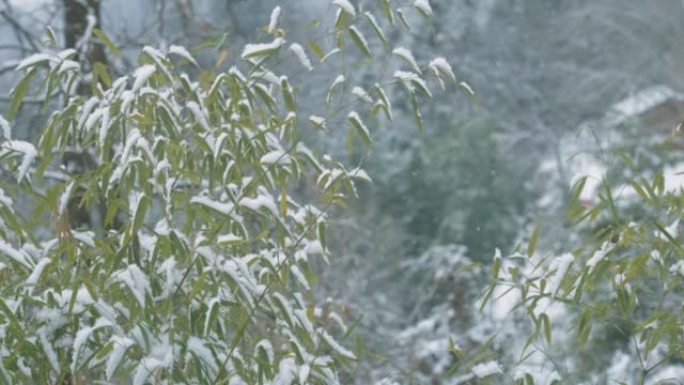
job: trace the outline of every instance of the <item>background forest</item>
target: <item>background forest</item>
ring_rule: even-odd
[[[684,23],[684,2],[676,0],[645,1],[633,0],[469,0],[391,1],[392,6],[405,6],[406,27],[385,31],[386,45],[411,51],[376,59],[356,51],[334,55],[323,66],[316,50],[328,52],[334,47],[323,26],[345,13],[342,3],[323,0],[0,0],[0,117],[12,112],[17,85],[25,75],[16,70],[23,59],[45,50],[48,25],[60,48],[92,44],[82,39],[85,31],[103,31],[88,52],[90,77],[104,79],[94,64],[98,55],[113,79],[140,69],[139,52],[148,45],[170,53],[172,47],[186,47],[195,63],[182,68],[200,83],[210,84],[217,74],[228,73],[249,43],[266,41],[273,9],[280,6],[278,25],[291,42],[299,41],[317,67],[311,72],[296,54],[279,58],[277,68],[287,70],[299,108],[297,116],[315,115],[319,102],[331,97],[330,81],[342,74],[350,90],[355,83],[370,89],[377,79],[416,62],[423,64],[441,56],[449,62],[458,81],[449,84],[427,101],[421,98],[422,129],[416,127],[415,106],[398,91],[388,91],[393,101],[393,119],[366,120],[373,133],[373,149],[349,140],[347,131],[329,125],[325,133],[301,128],[297,133],[322,160],[331,157],[352,168],[360,165],[373,182],[361,178],[355,186],[357,197],[326,213],[329,260],[312,260],[311,297],[326,309],[336,309],[331,324],[339,320],[342,336],[341,356],[340,383],[377,384],[684,384],[684,311],[681,285],[684,271],[680,232],[684,162],[678,125],[684,120]],[[52,113],[63,106],[29,93],[12,121],[12,139],[37,144]],[[382,15],[381,0],[351,0],[355,12],[368,11]],[[300,182],[291,194],[307,203],[319,199],[312,187]],[[17,179],[6,162],[0,176],[2,188],[9,191]],[[268,383],[305,383],[300,373],[298,379],[277,377]],[[321,47],[309,44],[319,35],[329,38]],[[29,210],[21,199],[13,206],[18,214]],[[12,276],[1,272],[11,264],[0,261],[0,281]],[[13,287],[3,287],[2,298],[10,298]],[[380,52],[382,44],[374,39],[370,47]],[[79,158],[72,167],[86,167]],[[78,12],[85,2],[91,11]],[[0,360],[11,355],[3,348]]]

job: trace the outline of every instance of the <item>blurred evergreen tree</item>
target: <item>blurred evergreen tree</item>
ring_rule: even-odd
[[[456,124],[452,129],[443,130],[412,150],[408,167],[380,183],[379,190],[382,207],[401,224],[409,235],[405,245],[410,253],[418,252],[433,244],[462,244],[468,248],[468,256],[476,260],[488,260],[494,253],[495,248],[509,249],[526,218],[525,211],[537,196],[528,182],[530,170],[520,169],[515,166],[514,154],[504,154],[499,150],[496,135],[500,128],[495,120],[486,117]]]

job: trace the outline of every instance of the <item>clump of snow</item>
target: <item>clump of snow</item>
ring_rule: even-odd
[[[314,256],[318,256],[325,255],[325,251],[320,241],[316,240],[311,240],[306,242],[304,249],[307,255]]]
[[[278,210],[274,200],[271,196],[262,194],[254,198],[249,198],[245,197],[240,201],[240,205],[255,211],[257,211],[262,208],[266,209],[273,215],[278,216]]]
[[[211,351],[206,347],[202,340],[194,336],[193,336],[188,339],[188,343],[187,345],[189,352],[193,353],[201,362],[215,374],[218,373],[219,369]]]
[[[149,64],[148,65],[144,65],[136,69],[134,73],[135,78],[134,83],[132,87],[132,91],[135,92],[139,91],[151,76],[156,72],[156,66]]]
[[[41,328],[38,334],[39,340],[44,351],[52,368],[56,372],[60,372],[60,366],[58,356],[53,347],[51,343],[47,338],[45,329]]]
[[[34,66],[41,63],[50,61],[52,57],[48,54],[44,53],[36,53],[22,60],[15,69],[16,71],[20,71],[26,68]]]
[[[100,317],[92,327],[81,328],[77,333],[73,343],[72,354],[71,366],[70,367],[72,372],[75,372],[78,367],[79,361],[79,357],[81,354],[82,347],[87,341],[95,330],[103,327],[113,325],[107,320]]]
[[[676,93],[670,88],[664,85],[655,85],[625,98],[612,106],[604,118],[607,124],[615,126],[619,125],[631,118],[638,116],[655,107],[662,104],[671,99],[683,101],[682,95]]]
[[[186,48],[182,46],[175,45],[171,45],[169,48],[169,54],[175,55],[183,58],[194,64],[196,66],[198,66],[198,64],[194,58]]]
[[[5,194],[4,189],[3,191],[0,187],[0,204],[9,207],[13,206],[13,200]]]
[[[479,378],[484,378],[495,374],[499,374],[503,373],[503,372],[499,364],[495,361],[490,361],[488,362],[481,363],[472,367],[471,370],[474,375]]]
[[[26,252],[15,249],[9,244],[0,239],[0,253],[5,255],[26,268],[30,268],[32,264],[30,261],[30,258]]]
[[[278,373],[275,378],[273,382],[274,385],[289,385],[293,383],[297,377],[297,369],[296,364],[294,359],[290,357],[286,357],[280,361],[278,369]]]
[[[143,385],[146,379],[156,371],[162,368],[169,368],[173,363],[174,353],[174,349],[166,344],[160,344],[155,347],[150,355],[142,359],[136,370],[135,374],[132,381],[133,385]]]
[[[393,50],[392,54],[399,57],[409,64],[412,70],[419,74],[423,73],[422,72],[415,59],[411,51],[403,47],[398,47]]]
[[[347,13],[353,17],[356,17],[356,11],[354,7],[349,0],[333,0],[332,3],[340,7],[343,11]]]
[[[196,196],[190,199],[190,203],[196,203],[212,209],[221,213],[225,215],[230,215],[233,209],[234,205],[229,202],[220,202],[216,201],[204,196]]]
[[[141,307],[145,307],[145,302],[146,294],[150,292],[150,284],[148,279],[144,272],[135,264],[131,264],[126,268],[118,271],[113,274],[113,278],[115,282],[122,282],[127,286]]]
[[[320,59],[321,63],[325,63],[329,58],[342,51],[341,50],[340,48],[335,48],[329,52]]]
[[[326,119],[322,117],[314,115],[313,115],[309,117],[309,121],[316,127],[325,130],[326,128]]]
[[[37,149],[30,143],[25,141],[13,140],[3,142],[0,148],[0,156],[4,155],[9,152],[19,153],[23,155],[23,159],[19,166],[17,173],[17,178],[18,182],[21,182],[27,174],[31,164],[37,155]]]
[[[67,186],[62,194],[60,198],[60,201],[58,209],[58,215],[61,216],[65,213],[67,208],[68,202],[72,192],[75,182],[71,181]]]
[[[373,101],[368,93],[362,88],[357,86],[352,89],[351,93],[360,99],[368,103],[372,103]]]
[[[292,160],[290,156],[285,152],[281,150],[276,150],[267,153],[261,157],[260,162],[266,165],[287,165],[291,164]]]
[[[599,249],[594,252],[591,258],[587,261],[586,265],[591,272],[596,265],[604,259],[607,254],[611,251],[610,244],[606,241]]]
[[[469,84],[464,81],[463,81],[458,84],[471,96],[475,95],[475,93],[473,89]]]
[[[307,70],[312,71],[313,69],[311,62],[304,49],[301,45],[297,43],[290,44],[289,50],[293,52],[300,62]]]
[[[343,357],[347,358],[351,360],[356,360],[356,356],[350,351],[342,346],[331,336],[323,329],[319,328],[318,331],[319,334],[328,345],[338,354]]]
[[[110,342],[112,345],[112,351],[110,354],[106,364],[105,374],[105,378],[109,380],[112,376],[114,372],[119,365],[127,349],[133,345],[134,341],[126,337],[121,337],[116,335],[111,338]]]
[[[549,266],[548,271],[556,271],[549,277],[547,277],[547,281],[548,287],[552,296],[556,294],[557,290],[559,289],[564,276],[565,276],[570,266],[574,260],[574,255],[567,253],[555,258],[554,258]]]
[[[34,266],[33,270],[30,275],[26,278],[25,283],[26,285],[31,286],[36,285],[46,266],[50,264],[53,261],[49,258],[45,257],[40,259],[36,265]]]
[[[451,66],[445,58],[441,57],[437,57],[430,62],[428,66],[436,75],[441,74],[447,77],[452,80],[456,80],[456,77]]]
[[[232,243],[244,241],[245,240],[241,237],[234,234],[225,234],[217,237],[217,241],[219,244],[224,243]]]
[[[677,262],[670,267],[669,271],[674,274],[678,274],[682,276],[684,276],[684,261],[681,260]]]
[[[5,140],[11,140],[11,127],[8,121],[1,115],[0,116],[0,129],[2,133]]]
[[[270,20],[269,23],[267,27],[267,31],[268,33],[272,33],[275,29],[277,26],[279,19],[281,15],[281,8],[280,6],[276,6],[272,11],[270,16]]]
[[[71,60],[63,60],[58,69],[58,73],[62,74],[63,73],[71,71],[76,72],[80,71],[81,67],[79,63],[75,61]]]
[[[424,14],[429,16],[433,14],[433,11],[431,6],[429,2],[429,0],[415,0],[414,5],[414,7],[420,11]]]
[[[210,131],[210,127],[205,114],[197,103],[193,101],[187,102],[187,107],[190,111],[197,122],[205,131]]]
[[[283,38],[278,37],[269,43],[253,44],[248,44],[245,46],[241,56],[244,60],[252,57],[268,55],[284,45],[285,41]]]

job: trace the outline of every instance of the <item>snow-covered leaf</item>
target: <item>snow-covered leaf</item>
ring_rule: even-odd
[[[349,29],[349,34],[352,40],[359,50],[364,54],[372,57],[372,53],[369,45],[366,39],[356,26],[351,26]]]
[[[249,44],[245,46],[241,56],[244,59],[255,57],[266,56],[270,55],[276,51],[285,44],[285,40],[279,36],[269,43],[255,44]]]
[[[281,15],[281,8],[280,6],[276,6],[272,11],[270,16],[269,23],[266,30],[268,33],[272,33],[276,28],[280,17]]]
[[[349,0],[333,0],[332,3],[338,6],[342,10],[346,13],[353,17],[356,17],[356,11],[354,7]]]
[[[358,114],[354,110],[348,114],[348,120],[361,137],[364,143],[368,146],[372,146],[373,142],[372,138],[368,129],[363,122]]]
[[[431,16],[433,13],[432,7],[431,6],[429,0],[415,0],[414,3],[414,7],[422,14],[427,17]]]
[[[307,69],[307,70],[312,71],[313,67],[310,60],[302,46],[294,42],[288,49],[293,52],[299,61],[301,65]]]
[[[394,49],[392,53],[402,59],[407,63],[408,63],[412,70],[418,74],[421,74],[422,72],[415,59],[411,51],[403,47],[398,47]]]
[[[178,56],[187,60],[196,66],[198,66],[198,64],[194,58],[186,48],[182,46],[175,45],[171,45],[169,48],[169,54]]]

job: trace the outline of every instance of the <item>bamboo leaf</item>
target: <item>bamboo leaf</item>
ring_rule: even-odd
[[[528,245],[527,252],[528,257],[532,257],[532,256],[536,250],[538,242],[540,229],[539,225],[537,224],[534,229]]]
[[[367,41],[361,32],[354,26],[349,27],[349,34],[353,42],[361,52],[367,56],[372,57],[372,53],[370,49],[369,45]]]
[[[118,58],[121,58],[122,55],[120,50],[119,49],[103,31],[97,28],[93,28],[93,34]]]
[[[16,114],[19,110],[23,102],[25,97],[29,90],[29,86],[38,69],[39,68],[35,67],[30,70],[14,88],[11,93],[11,100],[9,109],[7,115],[7,121],[12,122]]]

